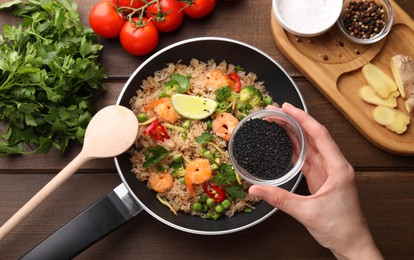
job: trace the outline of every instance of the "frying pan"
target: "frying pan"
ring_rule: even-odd
[[[258,203],[252,213],[240,213],[230,218],[224,217],[215,221],[180,213],[176,216],[156,199],[154,191],[148,189],[146,183],[138,181],[131,171],[132,165],[129,159],[129,154],[125,153],[115,158],[115,164],[122,183],[104,197],[66,224],[23,257],[29,259],[57,259],[72,258],[112,231],[127,222],[140,212],[144,210],[152,216],[167,225],[182,231],[203,235],[218,235],[236,232],[253,226],[271,216],[277,209],[263,201]],[[307,110],[304,100],[298,88],[282,67],[266,54],[252,46],[232,39],[212,37],[203,37],[185,40],[171,45],[157,52],[140,65],[131,76],[120,93],[117,104],[130,107],[129,101],[135,94],[143,79],[164,68],[167,63],[180,61],[187,65],[192,57],[202,61],[213,59],[217,62],[224,60],[235,65],[240,65],[248,72],[256,73],[260,81],[264,81],[266,88],[273,99],[279,104],[288,102],[302,109]],[[287,190],[294,192],[303,175],[299,175],[281,186]]]

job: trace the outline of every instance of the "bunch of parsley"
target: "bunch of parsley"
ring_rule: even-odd
[[[15,7],[12,12],[13,16],[22,17],[21,23],[16,26],[4,26],[0,41],[0,154],[47,153],[53,146],[63,153],[70,140],[76,140],[82,143],[86,127],[95,111],[95,101],[106,89],[101,82],[106,76],[98,61],[98,57],[103,45],[98,44],[95,35],[91,29],[83,26],[80,20],[76,2],[71,0],[52,1],[48,0],[10,1],[0,5],[0,9]]]

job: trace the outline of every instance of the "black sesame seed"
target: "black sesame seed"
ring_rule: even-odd
[[[276,178],[284,174],[291,165],[292,163],[292,142],[285,129],[276,123],[260,119],[250,119],[243,124],[235,135],[234,138],[233,150],[234,156],[240,166],[247,170],[251,174],[259,178],[268,180]]]

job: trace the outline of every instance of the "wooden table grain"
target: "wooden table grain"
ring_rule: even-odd
[[[261,0],[218,0],[216,8],[208,17],[196,20],[186,18],[183,24],[177,31],[160,35],[160,40],[157,50],[181,40],[201,36],[218,36],[236,39],[255,46],[271,56],[284,67],[298,85],[306,101],[310,114],[327,127],[347,159],[355,168],[361,204],[378,247],[386,259],[414,259],[413,241],[414,237],[414,157],[397,156],[380,150],[365,139],[317,90],[279,51],[273,41],[270,29],[271,1]],[[165,225],[144,212],[79,255],[76,259],[181,259],[186,258],[211,259],[223,257],[231,259],[267,259],[271,258],[286,259],[333,259],[332,254],[316,242],[302,225],[289,216],[280,211],[258,225],[233,234],[218,236],[202,236],[182,232]],[[88,162],[0,243],[0,259],[15,259],[20,257],[64,224],[121,183],[112,159],[101,159]],[[79,153],[81,146],[73,143],[64,155],[54,151],[46,155],[33,155],[0,157],[0,225],[9,218],[58,172]],[[121,89],[130,75],[147,57],[132,57],[123,51],[117,39],[99,39],[104,46],[101,61],[109,77],[105,82],[109,90],[108,94],[99,100],[99,107],[114,104]],[[87,25],[88,12],[97,0],[78,0],[79,10],[83,23]],[[414,17],[414,2],[410,0],[395,0],[411,17]],[[19,21],[5,12],[0,12],[0,26]],[[301,194],[308,194],[306,183],[302,181],[297,191]]]

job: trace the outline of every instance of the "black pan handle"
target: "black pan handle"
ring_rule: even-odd
[[[44,260],[51,259],[71,259],[117,228],[126,223],[141,211],[142,207],[138,203],[131,195],[124,184],[120,184],[119,186],[95,203],[62,227],[49,237],[21,258],[24,259],[40,259]]]

